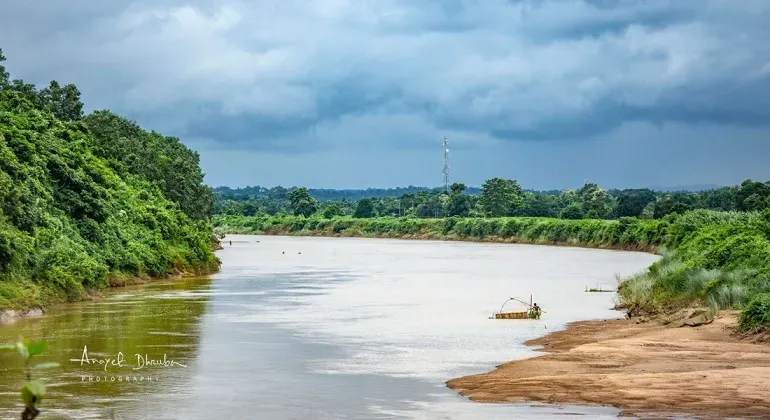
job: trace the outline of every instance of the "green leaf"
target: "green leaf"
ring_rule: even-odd
[[[27,407],[31,407],[34,408],[42,399],[45,393],[45,385],[38,381],[29,381],[31,382],[26,382],[21,391],[22,399]]]
[[[16,345],[10,344],[3,344],[1,345],[0,346],[0,350],[14,350],[16,349]]]
[[[53,362],[44,362],[46,363],[41,363],[34,366],[34,369],[44,369],[56,367],[60,366],[59,363]]]
[[[42,353],[47,347],[47,342],[43,341],[38,341],[34,343],[33,343],[28,346],[28,350],[29,356],[34,356]]]
[[[16,345],[16,349],[19,354],[25,359],[29,358],[29,355],[27,346],[22,342],[18,342]]]

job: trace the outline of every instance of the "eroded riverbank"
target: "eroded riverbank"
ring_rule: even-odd
[[[770,346],[740,339],[732,334],[737,318],[736,313],[726,312],[712,323],[698,327],[668,327],[652,322],[638,324],[632,320],[589,321],[572,323],[566,329],[526,342],[532,346],[541,346],[546,355],[533,358],[508,362],[488,373],[457,378],[446,382],[448,386],[474,401],[504,403],[528,401],[596,405],[612,405],[621,409],[623,414],[651,415],[690,414],[715,417],[730,416],[763,416],[770,412]]]

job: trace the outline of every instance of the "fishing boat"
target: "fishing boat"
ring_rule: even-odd
[[[534,306],[532,302],[532,295],[530,298],[529,303],[523,299],[515,297],[511,297],[504,302],[501,307],[499,312],[494,313],[490,319],[537,319],[538,317],[534,309]],[[502,312],[506,304],[511,301],[515,301],[525,306],[522,310],[515,311]]]

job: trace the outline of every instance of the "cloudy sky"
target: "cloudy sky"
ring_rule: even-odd
[[[351,188],[441,184],[443,135],[450,139],[451,179],[475,186],[494,175],[517,179],[525,187],[542,189],[574,187],[588,179],[608,187],[669,186],[736,183],[746,178],[770,180],[770,0],[250,0],[77,0],[4,0],[0,5],[0,41],[13,76],[44,85],[51,79],[78,84],[88,110],[108,108],[166,134],[178,136],[199,153],[209,185],[298,185]]]

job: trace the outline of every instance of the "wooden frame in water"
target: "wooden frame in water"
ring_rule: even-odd
[[[532,297],[531,294],[529,303],[522,299],[518,298],[512,297],[506,300],[502,305],[499,312],[494,313],[490,319],[538,319],[539,317],[535,316],[533,310],[534,306],[532,302]],[[526,310],[522,311],[503,312],[503,309],[506,304],[513,300],[514,300],[522,304],[526,307]]]
[[[528,312],[507,312],[505,313],[495,313],[495,319],[529,319]]]

